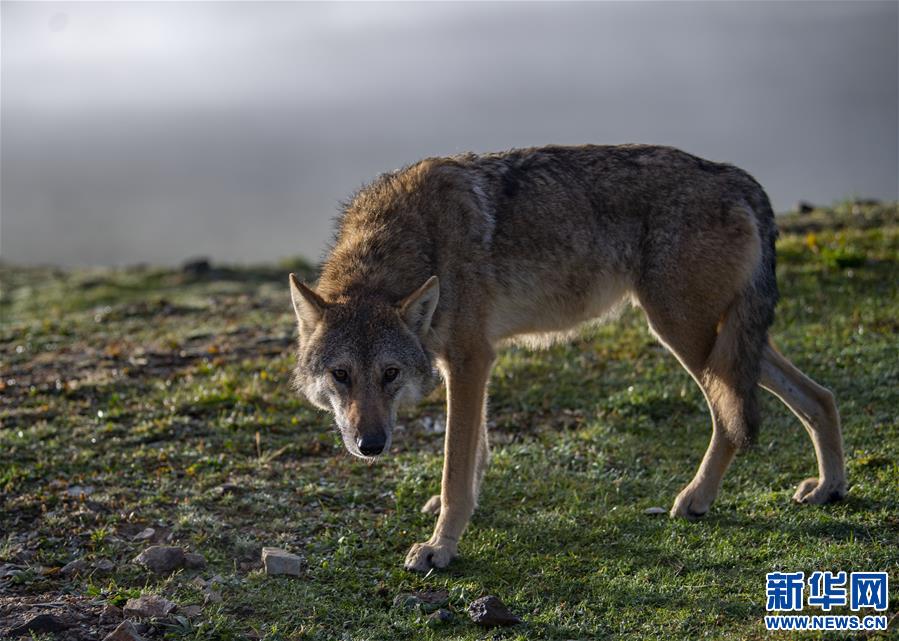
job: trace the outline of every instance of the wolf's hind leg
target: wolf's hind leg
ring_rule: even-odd
[[[705,514],[718,494],[722,480],[738,449],[749,437],[758,422],[755,393],[758,376],[758,358],[765,334],[756,336],[744,323],[740,313],[743,300],[738,297],[730,306],[718,305],[644,306],[652,330],[688,371],[701,388],[709,408],[713,426],[711,440],[694,478],[677,496],[670,511],[672,517],[697,518]],[[726,310],[721,314],[709,314],[709,307]],[[754,344],[760,345],[754,350],[750,347]]]
[[[430,514],[435,516],[439,515],[440,511],[441,502],[441,498],[439,494],[430,497],[421,508],[421,512],[426,514]]]
[[[692,519],[704,516],[717,496],[723,477],[737,452],[737,448],[727,433],[723,416],[729,411],[728,402],[719,394],[713,395],[701,384],[712,417],[713,427],[711,440],[698,469],[692,480],[677,496],[670,511],[670,516]]]
[[[780,399],[800,420],[811,438],[816,453],[819,473],[818,477],[804,480],[798,487],[793,497],[796,502],[818,504],[832,502],[843,498],[847,490],[840,420],[833,394],[806,376],[779,352],[770,341],[763,351],[760,385]]]

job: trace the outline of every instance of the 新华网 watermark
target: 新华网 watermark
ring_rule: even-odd
[[[848,575],[844,572],[815,571],[806,578],[805,573],[801,572],[774,572],[766,574],[766,610],[770,612],[800,612],[806,606],[817,608],[826,613],[835,607],[848,607],[854,612],[869,610],[876,612],[886,612],[888,605],[888,572],[853,572]],[[887,615],[865,614],[815,614],[811,615],[775,614],[765,616],[765,625],[767,630],[827,630],[858,631],[887,630]]]

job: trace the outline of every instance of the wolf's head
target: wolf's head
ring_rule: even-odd
[[[383,300],[361,297],[345,302],[329,302],[290,274],[291,295],[299,326],[298,364],[294,378],[296,386],[314,405],[332,412],[346,447],[353,455],[368,458],[388,451],[398,408],[401,404],[413,403],[433,390],[439,380],[430,355],[422,343],[429,331],[439,295],[439,281],[435,275],[406,298],[394,304]]]

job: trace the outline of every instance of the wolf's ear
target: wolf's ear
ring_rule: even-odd
[[[399,313],[408,327],[422,339],[426,336],[430,328],[432,317],[439,299],[439,281],[437,275],[430,277],[425,283],[401,302],[399,306]]]
[[[297,279],[292,272],[289,277],[292,303],[298,320],[301,332],[310,332],[320,320],[327,304],[317,293]]]

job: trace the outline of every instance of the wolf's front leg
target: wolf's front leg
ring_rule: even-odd
[[[445,455],[442,480],[440,512],[434,532],[429,541],[413,545],[405,560],[405,569],[420,571],[445,567],[456,555],[459,540],[470,519],[476,503],[479,476],[481,472],[478,455],[481,442],[486,449],[486,439],[483,435],[487,383],[494,358],[493,350],[483,349],[451,361],[447,368],[447,430],[445,440]]]

